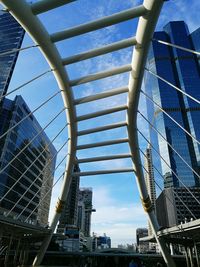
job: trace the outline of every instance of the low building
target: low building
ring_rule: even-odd
[[[93,233],[92,240],[92,249],[94,252],[97,248],[98,250],[111,248],[111,238],[109,237],[104,233],[104,235],[102,236],[97,236],[97,235]]]
[[[149,244],[148,242],[140,241],[140,237],[141,238],[148,236],[148,229],[146,228],[137,228],[136,231],[136,235],[137,247],[137,251],[140,253],[145,253],[149,251]]]
[[[159,196],[156,201],[156,208],[158,221],[161,227],[165,228],[174,226],[180,224],[181,222],[185,222],[190,221],[192,217],[193,219],[193,213],[196,218],[200,218],[200,209],[199,205],[195,199],[194,200],[194,195],[196,199],[200,201],[200,188],[198,187],[191,187],[189,188],[179,187],[177,188],[167,188],[163,190]],[[192,192],[193,196],[191,194]],[[188,208],[185,207],[187,206]]]

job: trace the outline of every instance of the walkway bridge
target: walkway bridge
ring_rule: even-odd
[[[67,7],[73,5],[79,9],[79,1],[67,0],[42,0],[30,3],[24,0],[1,0],[6,12],[10,13],[22,26],[30,37],[33,43],[29,46],[9,51],[2,51],[0,55],[2,57],[18,52],[27,54],[34,49],[35,53],[41,52],[41,60],[45,59],[49,66],[46,71],[27,80],[22,73],[27,73],[27,70],[21,70],[23,84],[1,96],[1,100],[10,94],[20,94],[21,90],[32,86],[38,89],[38,80],[42,82],[41,89],[44,85],[44,78],[49,75],[54,75],[59,89],[44,100],[44,91],[35,89],[30,95],[29,101],[36,93],[38,105],[22,119],[14,123],[6,132],[1,134],[0,139],[17,130],[19,125],[36,113],[43,114],[42,120],[57,111],[46,124],[42,123],[43,127],[39,134],[54,124],[54,129],[51,142],[55,143],[59,140],[54,157],[59,159],[56,165],[56,170],[63,168],[54,183],[42,197],[40,203],[45,199],[57,183],[62,182],[54,215],[48,228],[39,226],[30,216],[38,209],[39,203],[32,212],[26,217],[26,210],[34,201],[34,195],[18,214],[14,210],[26,196],[27,191],[40,179],[40,172],[35,179],[19,197],[14,200],[9,210],[4,211],[1,215],[1,234],[3,239],[7,228],[7,246],[0,251],[9,251],[13,244],[13,229],[18,229],[18,249],[20,249],[20,240],[21,236],[45,234],[39,251],[33,262],[33,266],[37,266],[41,263],[60,217],[63,206],[66,200],[72,176],[89,176],[119,173],[131,173],[136,177],[141,201],[152,227],[154,236],[158,244],[164,260],[168,266],[172,267],[176,266],[168,250],[164,236],[158,234],[160,229],[145,183],[144,174],[149,171],[144,166],[145,153],[140,141],[142,137],[154,150],[154,148],[138,123],[138,119],[143,120],[143,125],[151,124],[139,104],[139,98],[146,97],[187,134],[189,138],[199,146],[199,141],[190,133],[180,125],[146,93],[142,90],[143,72],[147,72],[171,86],[172,90],[177,90],[188,98],[199,104],[199,100],[185,93],[182,88],[178,88],[168,81],[145,68],[146,61],[150,44],[163,5],[168,5],[162,0],[145,0],[141,5],[133,6],[128,9],[116,12],[92,21],[84,21],[81,25],[72,26],[67,19]],[[125,39],[109,43],[109,29],[121,23],[128,23],[127,27],[137,22],[136,30],[134,35]],[[1,197],[1,202],[7,198],[13,192],[36,161],[49,149],[47,145],[29,165],[17,180],[12,176],[13,182],[10,187],[6,187],[6,191]],[[133,49],[132,59],[124,65],[118,65],[121,61],[117,60],[111,69],[107,68],[108,64],[103,60],[104,56],[109,57],[113,52],[126,51],[121,55],[124,62]],[[34,142],[36,136],[32,136],[25,146],[12,156],[0,171],[2,173],[12,166],[16,160],[21,161],[20,155]],[[60,25],[61,21],[55,21],[56,16],[53,12],[59,8],[64,19],[66,12],[67,29],[54,31],[56,24]],[[102,30],[101,34],[105,34],[108,42],[101,46],[95,42],[98,30]],[[82,45],[85,35],[89,36],[91,43],[91,49],[84,51]],[[166,42],[161,42],[165,45],[175,47],[192,54],[199,54],[198,52]],[[71,38],[77,38],[77,47],[73,47],[73,54],[66,56],[66,50],[71,51]],[[199,178],[198,174],[173,147],[168,144],[177,155]],[[73,172],[76,163],[82,166],[87,166],[85,171]],[[98,169],[106,161],[110,161],[111,169]],[[199,200],[194,195],[183,183],[178,176],[174,173],[193,198],[200,204]],[[97,83],[103,79],[108,88],[99,88]],[[113,168],[120,165],[125,159],[128,163],[126,168]],[[76,69],[76,74],[83,73],[85,75],[79,77],[72,75]],[[62,105],[54,100],[62,96]],[[155,129],[159,135],[163,138],[163,142],[167,142],[164,136]],[[51,29],[49,29],[45,19],[51,23]],[[134,30],[130,27],[125,29],[130,33]],[[36,63],[34,66],[36,70],[41,68]],[[50,77],[53,87],[56,82]],[[102,148],[103,153],[99,154],[98,148]],[[116,100],[116,97],[120,98],[120,106]],[[159,157],[165,161],[161,154],[157,151]],[[44,109],[51,103],[51,109]],[[52,93],[52,88],[44,89]],[[5,257],[7,262],[9,256],[9,252]],[[126,82],[122,87],[121,84],[126,78]],[[34,56],[27,61],[34,61]],[[65,113],[66,119],[60,118]],[[40,190],[35,194],[40,196]],[[19,171],[15,165],[15,172]],[[92,73],[86,73],[88,69]],[[164,179],[162,173],[160,178]],[[18,253],[15,258],[17,262]],[[153,40],[160,43],[160,40]],[[44,67],[47,63],[42,63]],[[64,167],[62,162],[66,162]],[[93,60],[94,64],[89,63]],[[40,93],[42,102],[39,98]]]

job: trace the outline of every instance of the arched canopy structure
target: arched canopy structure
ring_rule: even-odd
[[[51,234],[45,239],[41,249],[34,262],[34,266],[39,265],[43,257],[60,216],[61,211],[67,197],[73,169],[75,162],[97,162],[103,160],[116,160],[130,157],[133,162],[133,168],[121,169],[116,169],[104,171],[94,171],[77,174],[80,175],[90,175],[110,173],[134,172],[137,179],[138,187],[142,204],[149,217],[156,239],[160,246],[161,251],[167,265],[171,267],[175,266],[173,261],[163,240],[157,237],[157,232],[159,228],[147,190],[144,179],[138,143],[137,122],[137,112],[141,86],[143,77],[145,64],[151,39],[163,4],[163,0],[144,0],[142,5],[90,22],[55,33],[49,35],[48,31],[40,21],[38,14],[49,11],[55,8],[60,7],[74,1],[64,0],[43,0],[30,4],[23,0],[1,0],[5,7],[17,20],[31,37],[43,54],[53,72],[62,93],[63,100],[63,104],[66,109],[66,113],[68,125],[68,154],[63,184],[60,194],[56,209],[55,214],[50,226],[51,230]],[[139,18],[137,30],[135,37],[98,48],[66,58],[62,58],[57,49],[55,44],[59,41],[74,37],[125,21],[134,18]],[[70,80],[66,71],[65,65],[75,63],[124,48],[134,46],[132,62],[128,65],[117,67],[113,69],[85,76],[74,80]],[[89,82],[126,72],[130,72],[129,82],[128,87],[118,88],[99,94],[93,95],[80,99],[74,99],[72,87]],[[79,116],[77,117],[76,106],[80,104],[102,99],[127,92],[127,105],[114,107],[104,110]],[[91,148],[126,143],[130,146],[130,154],[121,154],[110,156],[106,155],[99,157],[80,159],[76,160],[76,151],[82,149]],[[121,127],[126,127],[128,133],[127,138],[83,145],[77,145],[77,139],[81,136],[92,133],[95,133]],[[78,131],[77,124],[82,121],[108,114],[113,114],[123,110],[127,111],[127,117],[125,121],[112,124],[83,131]]]

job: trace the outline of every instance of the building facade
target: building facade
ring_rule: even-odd
[[[92,251],[104,249],[108,249],[111,248],[111,238],[109,237],[104,233],[104,235],[102,236],[97,236],[97,234],[93,233],[92,238],[91,236],[92,240]]]
[[[91,222],[91,215],[94,210],[92,204],[92,188],[80,188],[79,192],[78,209],[78,226],[80,230],[81,231],[82,231],[85,237],[89,237],[90,236]]]
[[[154,33],[154,41],[152,42],[147,62],[147,68],[156,75],[152,74],[147,71],[145,77],[145,90],[148,95],[157,105],[147,98],[147,107],[148,119],[150,123],[150,140],[154,147],[160,154],[153,152],[153,165],[157,167],[161,163],[161,172],[164,179],[164,188],[165,190],[159,198],[168,203],[165,211],[168,218],[165,223],[169,226],[174,225],[174,217],[177,225],[180,222],[177,210],[183,209],[183,204],[175,200],[174,211],[169,213],[169,204],[166,198],[169,190],[173,196],[173,190],[177,190],[177,194],[183,194],[179,191],[186,187],[194,191],[199,188],[200,160],[200,148],[197,142],[194,140],[176,124],[171,120],[173,119],[182,127],[198,140],[200,140],[200,108],[197,103],[173,88],[167,83],[154,76],[159,76],[181,89],[186,93],[191,95],[198,100],[200,100],[200,93],[199,89],[200,83],[200,69],[197,56],[189,52],[157,42],[156,40],[160,40],[184,47],[190,49],[199,49],[200,45],[199,33],[199,29],[190,35],[186,24],[182,21],[175,21],[167,24],[162,31]],[[191,198],[184,198],[185,205],[190,206]],[[195,216],[200,219],[199,213],[195,207]],[[188,220],[192,216],[186,214]],[[156,134],[155,127],[160,134]],[[169,115],[172,119],[167,116],[165,112]],[[162,159],[158,162],[161,155]],[[186,164],[192,167],[194,171]],[[176,197],[171,198],[176,200]]]
[[[162,169],[162,173],[165,179],[165,189],[171,186],[176,187],[183,187],[182,181],[187,187],[199,186],[199,180],[195,174],[180,158],[171,148],[170,145],[174,148],[189,165],[198,173],[200,168],[199,153],[199,145],[194,141],[155,105],[153,105],[153,113],[148,111],[148,119],[165,138],[168,142],[164,142],[162,137],[158,134],[158,140],[159,150],[165,161],[161,161]],[[165,45],[154,41],[152,44],[148,59],[147,68],[168,81],[194,97],[200,100],[200,93],[198,89],[200,83],[199,68],[196,56],[188,52]],[[158,105],[191,134],[198,140],[200,139],[200,131],[199,127],[200,119],[200,107],[192,100],[175,90],[171,86],[157,78],[147,72],[145,85],[146,91]],[[193,50],[193,45],[186,24],[181,21],[168,23],[164,28],[164,31],[155,33],[154,38],[179,45]],[[152,106],[149,99],[146,105]]]
[[[139,253],[144,253],[148,251],[149,249],[149,244],[148,242],[140,241],[140,237],[141,238],[148,236],[148,229],[146,228],[137,228],[136,231],[136,237],[137,249]]]
[[[193,196],[199,201],[200,201],[200,187],[189,188],[193,195],[192,197],[191,194],[186,188],[182,187],[176,188],[172,188],[167,188],[163,190],[159,196],[156,201],[156,208],[158,221],[160,225],[161,226],[165,228],[169,227],[174,226],[181,223],[188,222],[194,219],[194,215],[196,218],[200,218],[200,207],[196,200],[195,200]],[[186,207],[187,204],[187,209]]]
[[[10,100],[5,98],[17,59],[19,51],[17,51],[21,46],[25,32],[19,24],[8,12],[0,11],[0,48],[1,52],[0,61],[0,151],[0,212],[23,221],[27,221],[34,224],[47,225],[49,212],[52,185],[57,152],[46,135],[21,96],[16,96],[14,100]],[[21,120],[23,121],[11,131],[7,131]]]
[[[1,135],[20,121],[23,120],[19,125],[11,130],[1,139],[0,146],[0,200],[0,212],[4,214],[12,210],[9,216],[15,218],[19,216],[19,220],[25,221],[28,218],[29,223],[44,225],[48,224],[48,219],[52,185],[57,152],[47,136],[35,118],[32,114],[25,118],[31,112],[21,96],[16,96],[14,100],[10,100],[5,98],[2,104],[2,112],[0,118],[0,133]],[[11,191],[7,192],[12,186],[13,188]]]
[[[152,205],[156,213],[156,191],[155,187],[154,172],[152,160],[152,150],[150,146],[148,146],[145,153],[145,158],[144,165],[147,172],[145,172],[145,181],[148,193],[152,203]],[[149,222],[148,223],[148,235],[153,235],[152,228]]]
[[[0,49],[1,53],[20,48],[22,43],[25,32],[24,30],[14,18],[7,12],[0,11]],[[2,95],[5,95],[7,91],[12,74],[17,60],[18,54],[19,52],[16,51],[10,54],[1,55],[0,60],[0,103],[2,99]]]
[[[65,232],[66,227],[75,226],[77,229],[78,211],[78,205],[79,189],[80,177],[76,176],[73,176],[72,179],[70,187],[69,192],[66,203],[62,211],[61,215],[57,229],[57,233],[64,234]],[[75,165],[74,168],[74,172],[80,172],[80,169],[78,165]]]

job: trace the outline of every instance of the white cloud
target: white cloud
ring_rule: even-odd
[[[94,192],[93,199],[94,197],[94,206],[96,209],[96,213],[93,213],[92,218],[92,231],[100,235],[104,233],[111,237],[112,242],[112,246],[115,247],[119,244],[123,243],[123,244],[135,242],[136,229],[141,226],[145,227],[147,223],[147,219],[140,203],[126,204],[120,203],[120,199],[113,199],[111,189],[107,187],[100,187],[93,190]]]

